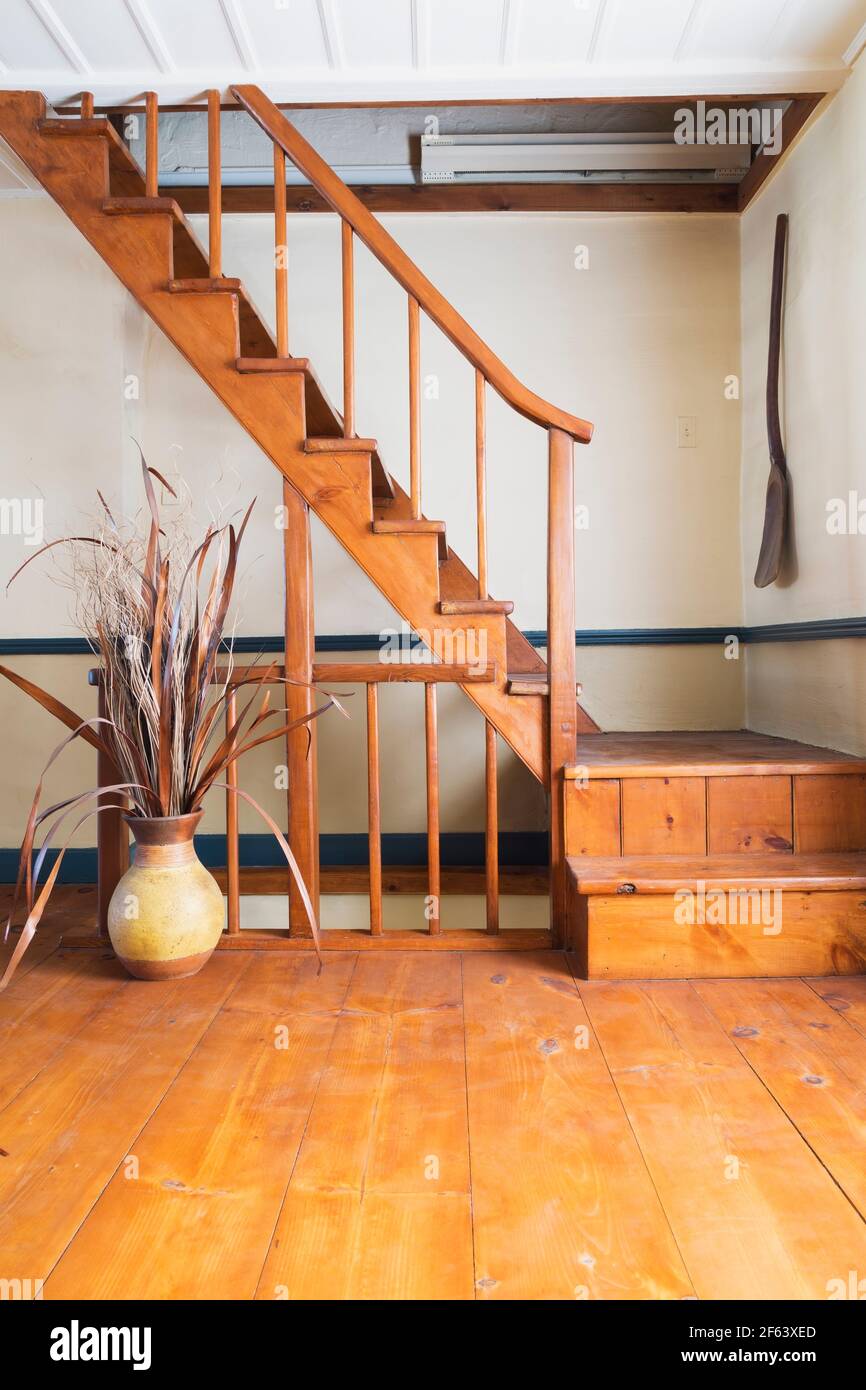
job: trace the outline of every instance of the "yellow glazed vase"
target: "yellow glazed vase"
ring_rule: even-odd
[[[218,943],[224,924],[224,900],[218,884],[197,858],[193,838],[203,812],[199,811],[181,816],[162,818],[127,817],[136,842],[134,862],[117,884],[108,908],[108,929],[113,949],[131,975],[146,980],[178,979],[195,974],[209,958]]]

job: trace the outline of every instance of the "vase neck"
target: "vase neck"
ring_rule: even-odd
[[[178,867],[193,862],[197,858],[194,845],[194,835],[202,817],[201,810],[184,815],[159,818],[127,817],[136,842],[135,863],[137,867]]]

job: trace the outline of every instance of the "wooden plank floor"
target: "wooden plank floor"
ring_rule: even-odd
[[[866,1266],[866,979],[577,984],[562,953],[331,952],[320,977],[309,954],[218,954],[198,977],[173,984],[132,982],[107,953],[66,951],[48,934],[0,1002],[0,1279],[43,1279],[45,1298],[330,1299],[541,1299],[826,1298],[832,1282]]]

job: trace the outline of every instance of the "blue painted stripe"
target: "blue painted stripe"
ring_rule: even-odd
[[[545,866],[548,861],[548,840],[545,832],[509,831],[498,834],[500,867]],[[354,834],[328,834],[320,836],[320,864],[326,868],[349,867],[369,864],[367,833]],[[446,832],[439,837],[442,867],[483,867],[485,836],[480,832]],[[427,865],[427,839],[424,833],[394,833],[382,835],[382,858],[384,867]],[[267,834],[244,834],[239,837],[241,867],[285,867],[285,860],[274,838]],[[83,847],[67,850],[57,881],[73,884],[93,884],[96,880],[96,848]],[[224,868],[226,863],[226,837],[220,834],[196,835],[196,848],[203,863],[210,868]],[[14,883],[17,875],[18,848],[0,848],[0,883]],[[54,860],[54,854],[48,854],[43,879]]]
[[[732,636],[744,643],[803,641],[866,637],[866,616],[749,626],[621,629],[589,629],[575,631],[575,642],[578,647],[665,645],[702,645],[722,643]],[[92,649],[86,639],[77,637],[15,637],[0,639],[0,655],[92,655]],[[384,644],[380,633],[358,634],[323,634],[316,637],[315,645],[318,652],[345,652],[378,651]],[[278,635],[236,636],[230,646],[236,654],[283,653],[283,639]],[[547,637],[545,630],[525,630],[522,635],[535,647],[546,647]]]

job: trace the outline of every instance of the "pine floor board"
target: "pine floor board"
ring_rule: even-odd
[[[828,1285],[866,1267],[866,978],[575,983],[562,952],[330,951],[320,975],[312,953],[219,952],[194,979],[151,984],[129,980],[106,953],[65,951],[51,931],[36,940],[0,1008],[0,1278],[43,1279],[45,1297],[383,1300],[751,1298],[827,1298]]]
[[[0,1264],[18,1278],[46,1279],[107,1183],[136,1143],[136,1138],[214,1017],[245,966],[226,956],[193,980],[152,983],[127,980],[0,1114]]]
[[[464,976],[469,1120],[477,1284],[480,1297],[512,1299],[651,1299],[692,1297],[693,1290],[661,1206],[562,955],[549,953],[464,959]]]
[[[248,1299],[253,1296],[327,1055],[354,961],[341,955],[321,977],[320,1010],[304,1008],[313,963],[303,956],[289,976],[298,983],[297,999],[290,986],[274,1010],[273,981],[267,956],[253,956],[236,993],[241,1007],[225,1009],[212,1024],[135,1145],[136,1175],[117,1172],[45,1288],[46,1298],[82,1297],[117,1299]],[[228,953],[213,959],[199,978],[203,978],[218,959],[236,959]]]
[[[806,1143],[689,982],[613,984],[581,983],[582,996],[700,1299],[826,1299],[828,1282],[866,1266],[866,1227],[838,1185]]]
[[[831,1055],[824,1032],[832,1027],[833,1013],[800,981],[696,982],[695,989],[733,1043],[864,1218],[866,1214],[866,1040],[852,1030],[843,1051],[848,1067]],[[800,1016],[799,1010],[813,1001],[828,1015],[827,1019]]]
[[[258,1297],[302,1299],[471,1299],[473,1295],[472,1235],[459,955],[360,955],[259,1286]]]

